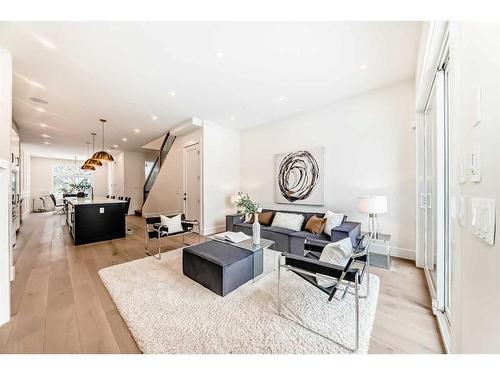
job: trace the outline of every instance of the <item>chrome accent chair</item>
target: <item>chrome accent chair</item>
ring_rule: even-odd
[[[283,253],[279,255],[278,272],[278,286],[277,290],[278,312],[280,316],[288,319],[308,330],[342,346],[351,351],[357,351],[359,347],[359,299],[368,297],[369,293],[369,250],[372,239],[372,235],[363,235],[358,241],[348,261],[344,267],[320,261],[318,257],[326,244],[316,244],[307,239],[304,244],[305,255],[301,256],[289,253]],[[293,272],[297,275],[317,288],[328,296],[327,301],[329,303],[333,301],[342,302],[348,294],[354,295],[355,332],[354,343],[354,347],[350,347],[344,344],[338,342],[292,319],[282,315],[282,306],[280,286],[281,271],[282,269]],[[318,274],[334,280],[336,284],[327,288],[323,287],[317,283],[316,277]],[[366,295],[360,295],[360,287],[366,277],[367,283]]]
[[[60,204],[58,204],[56,198],[54,194],[51,194],[49,195],[53,203],[54,207],[54,214],[64,214],[65,212],[65,205],[64,203]]]
[[[199,224],[198,220],[186,220],[184,212],[181,217],[181,222],[183,231],[170,234],[166,225],[162,225],[161,221],[160,214],[156,214],[145,217],[145,253],[150,256],[152,256],[161,261],[161,238],[166,237],[173,238],[182,236],[183,245],[188,245],[185,241],[185,234],[195,233],[194,230],[195,226],[199,229]],[[156,255],[149,252],[148,241],[156,239],[158,243],[158,251]],[[164,216],[173,217],[177,215],[166,215]]]

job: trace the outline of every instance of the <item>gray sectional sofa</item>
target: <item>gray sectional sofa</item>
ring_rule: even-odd
[[[319,244],[338,241],[349,236],[354,246],[356,243],[356,238],[360,236],[361,228],[360,223],[347,221],[346,215],[341,225],[332,229],[331,235],[321,234],[314,234],[304,230],[307,222],[311,216],[316,215],[323,218],[324,213],[301,212],[293,211],[277,210],[263,209],[263,212],[283,212],[304,215],[304,219],[301,230],[297,232],[292,230],[278,227],[268,226],[261,225],[261,237],[275,242],[275,250],[284,251],[299,255],[303,255],[304,251],[304,240],[310,239]],[[226,215],[226,231],[242,232],[248,235],[252,236],[252,224],[245,223],[243,215]]]

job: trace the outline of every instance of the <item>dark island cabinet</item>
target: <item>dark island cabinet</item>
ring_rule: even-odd
[[[91,199],[87,198],[67,198],[67,220],[68,227],[76,245],[85,244],[114,239],[126,237],[126,202],[121,200],[102,198]]]

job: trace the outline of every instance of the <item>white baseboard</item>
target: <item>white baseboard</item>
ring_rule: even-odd
[[[415,261],[416,257],[416,254],[414,250],[402,248],[395,247],[391,247],[391,256],[404,259]]]
[[[225,231],[225,225],[221,225],[219,226],[211,227],[202,229],[202,234],[205,235],[209,235]]]
[[[415,251],[410,249],[403,248],[391,246],[390,249],[391,256],[393,257],[411,260],[415,261],[416,255]],[[385,253],[385,247],[379,244],[374,244],[372,243],[371,247],[371,251],[375,252],[376,253]]]

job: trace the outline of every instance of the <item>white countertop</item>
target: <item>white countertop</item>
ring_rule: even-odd
[[[71,204],[74,205],[89,205],[96,204],[100,205],[105,204],[122,203],[126,203],[126,201],[122,200],[106,198],[97,197],[91,198],[87,197],[85,198],[69,197],[64,198]]]

